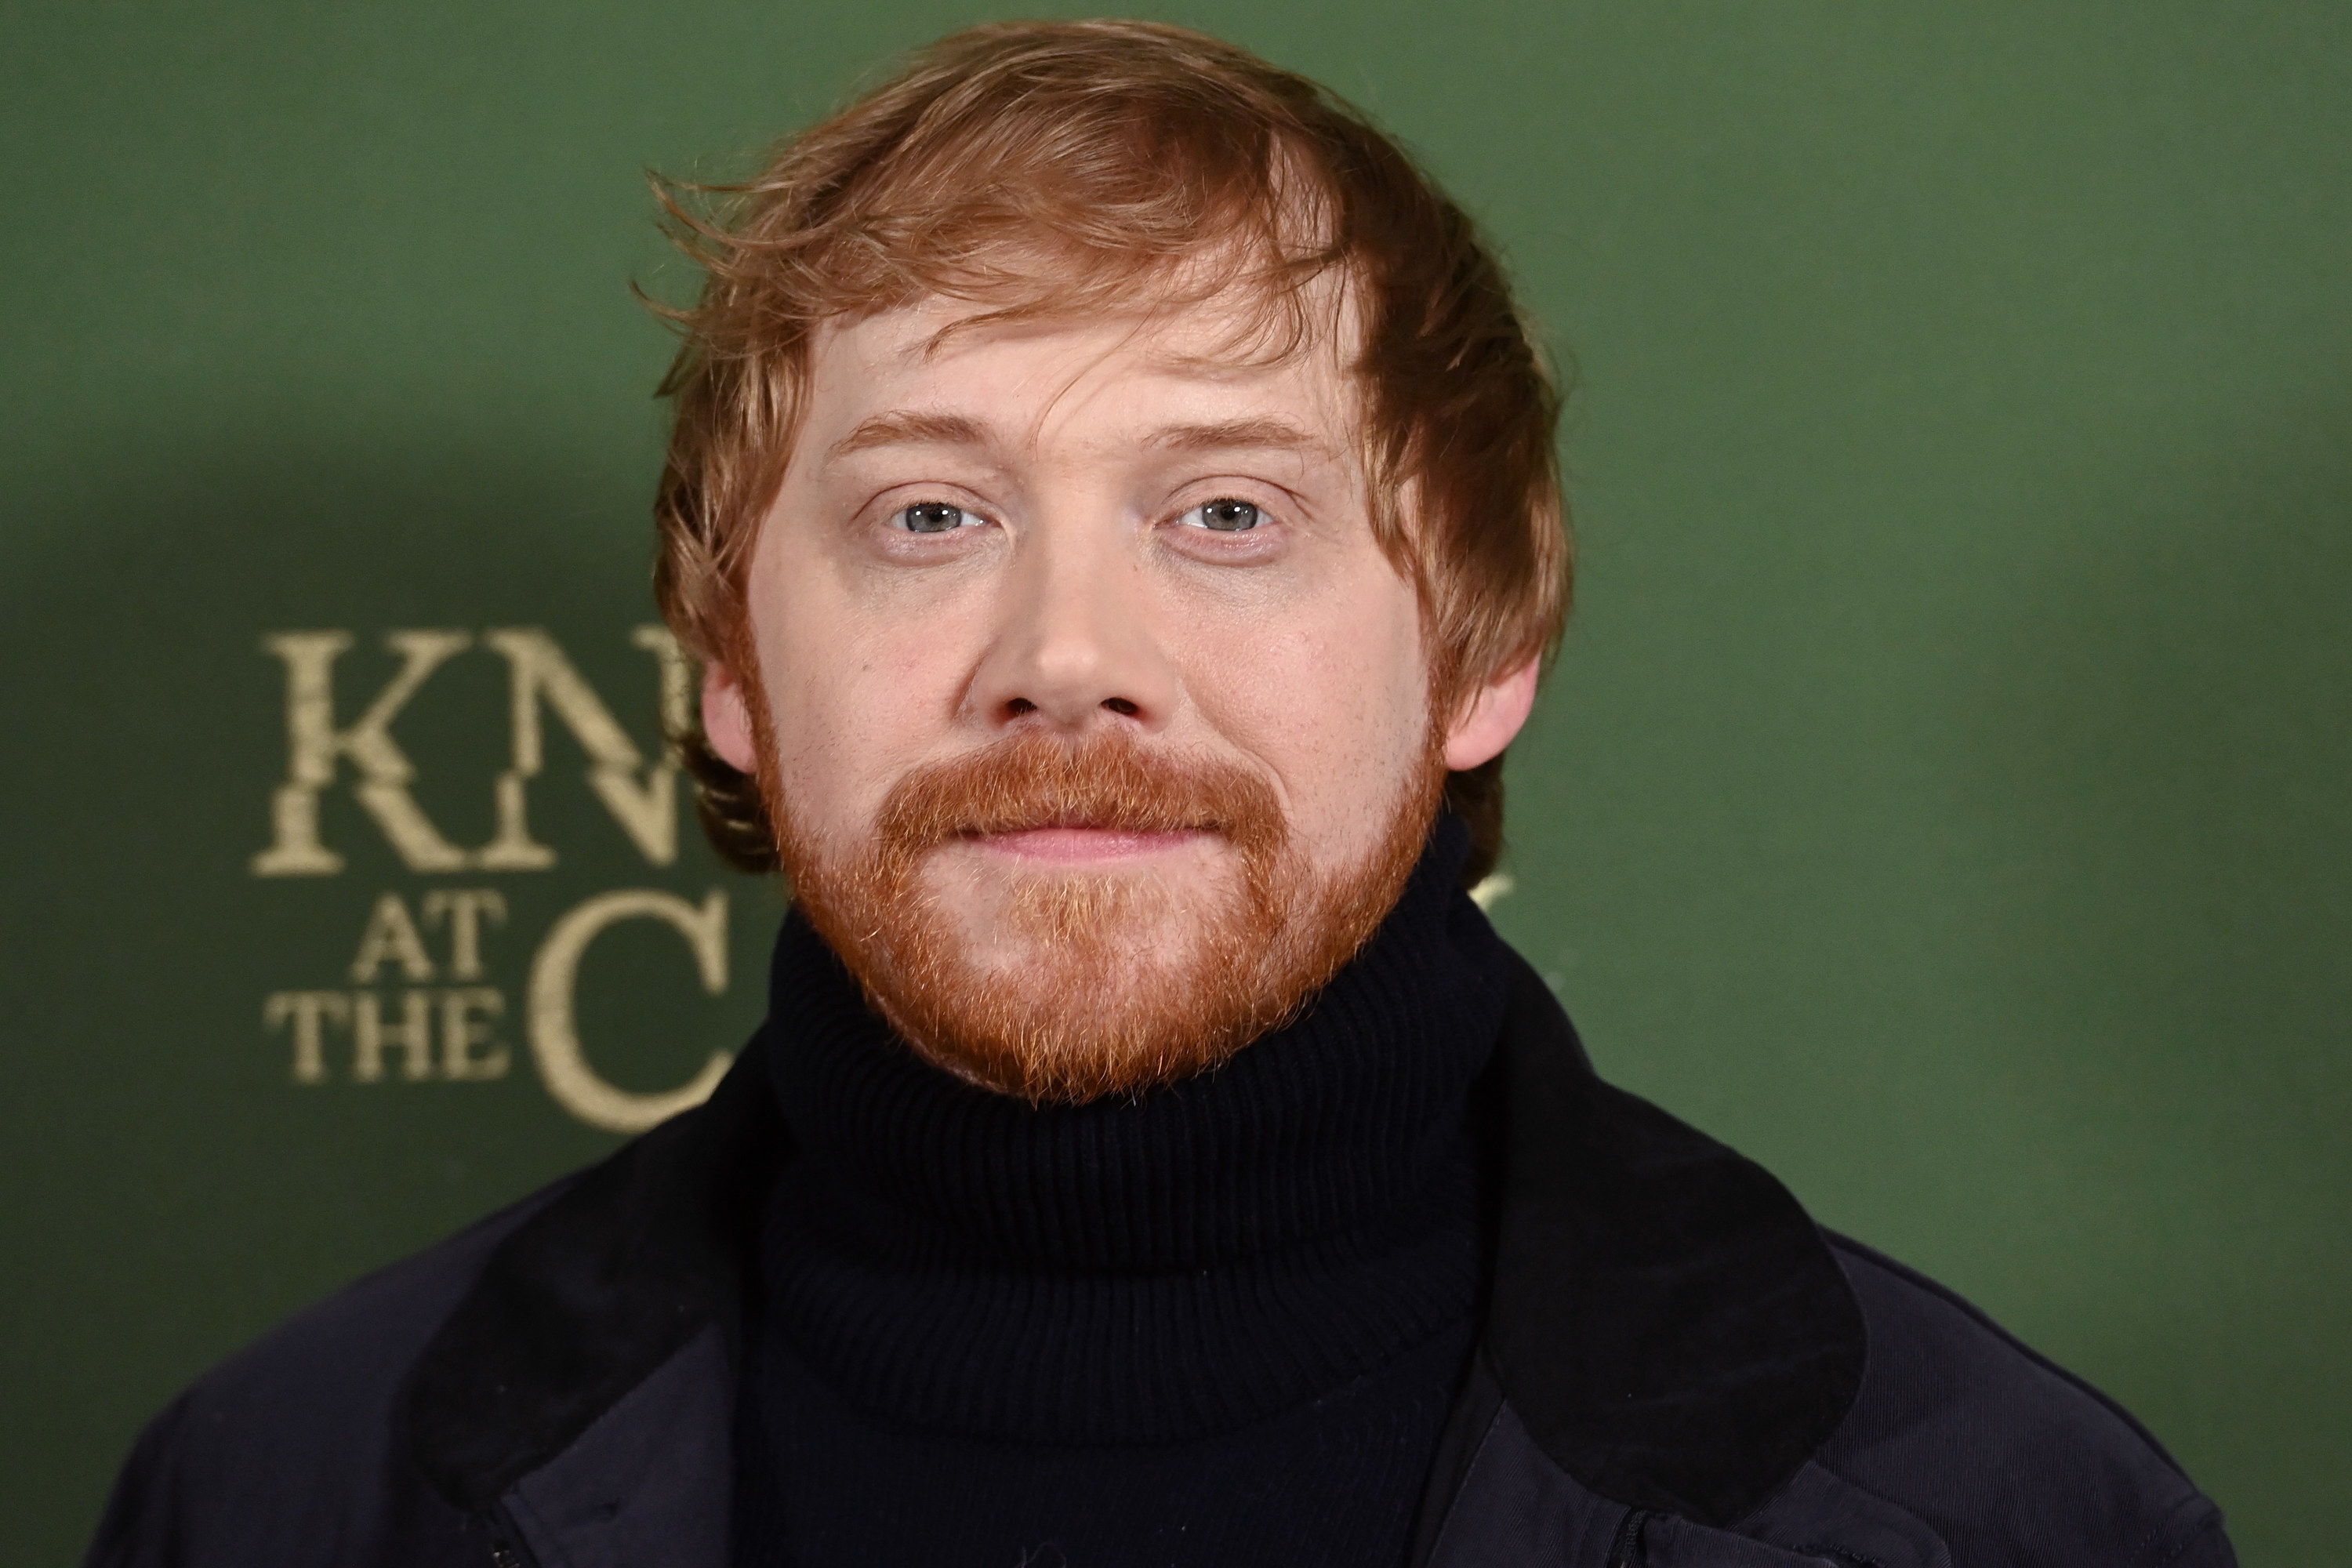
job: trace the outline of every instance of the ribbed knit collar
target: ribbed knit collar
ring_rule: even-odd
[[[762,1248],[765,1319],[839,1393],[881,1414],[926,1426],[1045,1443],[1171,1441],[1239,1427],[1339,1387],[1461,1321],[1475,1309],[1480,1278],[1473,1170],[1465,1125],[1467,1095],[1498,1034],[1507,994],[1507,952],[1456,884],[1467,833],[1443,818],[1396,909],[1362,952],[1293,1024],[1254,1043],[1222,1068],[1138,1099],[1041,1109],[972,1087],[920,1061],[868,1008],[853,979],[801,919],[786,921],[772,975],[772,1079],[799,1153],[772,1196]]]

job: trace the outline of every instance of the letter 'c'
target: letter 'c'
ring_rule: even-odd
[[[573,1002],[578,968],[590,942],[608,926],[625,919],[648,918],[664,921],[684,936],[694,953],[704,991],[715,995],[727,984],[726,900],[723,891],[712,890],[698,908],[669,893],[653,889],[621,889],[590,899],[563,915],[551,929],[533,960],[529,984],[529,1032],[530,1050],[549,1093],[565,1110],[593,1126],[626,1134],[642,1131],[705,1100],[729,1068],[732,1056],[717,1050],[693,1079],[673,1091],[647,1094],[625,1090],[603,1079],[587,1062],[577,1033]]]

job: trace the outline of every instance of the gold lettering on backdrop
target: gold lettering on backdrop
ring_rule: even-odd
[[[541,716],[542,703],[567,727],[590,757],[589,786],[649,863],[659,867],[673,863],[677,855],[676,762],[665,743],[650,764],[550,636],[537,628],[504,628],[485,632],[483,643],[509,661],[512,763],[495,780],[498,833],[475,857],[475,864],[487,869],[542,869],[555,865],[555,851],[532,838],[526,817],[526,787],[541,771],[544,761]],[[670,638],[657,628],[639,627],[634,640],[661,659],[665,721],[675,728],[685,660]]]
[[[360,984],[373,984],[387,959],[398,963],[404,977],[415,983],[434,980],[436,972],[404,900],[395,892],[386,892],[376,901],[351,968],[352,980]]]
[[[286,666],[288,778],[272,795],[273,843],[250,859],[255,876],[331,876],[346,864],[320,837],[319,796],[335,784],[339,762],[348,760],[356,771],[355,795],[411,871],[428,873],[467,869],[531,870],[554,867],[555,851],[530,836],[525,789],[545,765],[541,709],[551,710],[587,752],[589,786],[650,864],[667,866],[677,859],[676,761],[664,742],[649,762],[552,638],[541,629],[494,628],[481,641],[509,663],[510,763],[493,782],[498,826],[490,842],[470,852],[452,844],[426,816],[410,791],[416,769],[392,736],[390,726],[428,678],[475,641],[469,633],[448,630],[394,630],[385,639],[404,666],[352,723],[338,727],[333,677],[337,660],[354,645],[351,633],[339,630],[273,633],[261,645]],[[632,629],[631,642],[657,658],[664,729],[676,733],[691,715],[692,675],[688,662],[665,627],[642,625]]]
[[[669,925],[687,940],[706,993],[719,995],[727,985],[726,897],[722,890],[711,890],[698,908],[672,894],[654,889],[623,889],[593,897],[566,913],[551,927],[532,963],[528,990],[528,1037],[532,1056],[550,1095],[565,1110],[592,1125],[621,1132],[638,1132],[706,1100],[731,1062],[729,1053],[715,1051],[693,1079],[675,1090],[648,1094],[625,1090],[603,1079],[589,1064],[577,1032],[574,998],[580,964],[592,941],[611,925],[628,919],[652,919]]]
[[[331,875],[342,869],[343,858],[326,847],[319,837],[318,798],[334,782],[339,760],[349,759],[361,775],[354,794],[412,872],[460,870],[468,858],[434,826],[408,791],[416,770],[389,733],[392,721],[435,669],[472,643],[469,635],[454,631],[414,630],[391,632],[386,643],[404,659],[401,670],[351,725],[337,727],[332,678],[335,662],[353,643],[349,632],[285,632],[264,638],[263,647],[284,662],[287,674],[288,776],[272,796],[273,842],[249,862],[255,876]]]
[[[503,993],[488,987],[463,987],[441,992],[440,1004],[443,1077],[454,1081],[481,1081],[504,1078],[510,1066],[509,1047],[496,1039],[491,1024],[475,1019],[476,1012],[496,1018],[505,1013]]]
[[[683,733],[694,714],[695,697],[694,676],[690,663],[667,626],[657,623],[639,625],[631,630],[631,644],[654,654],[660,672],[660,709],[666,737]]]
[[[484,973],[480,943],[483,916],[494,925],[504,925],[508,910],[502,894],[491,889],[435,890],[427,895],[423,904],[424,921],[428,926],[437,924],[446,913],[451,932],[450,975],[461,980],[481,979]]]
[[[341,993],[330,991],[275,992],[265,1000],[264,1030],[273,1030],[291,1019],[293,1048],[292,1078],[297,1084],[312,1085],[326,1082],[321,1022],[326,1017],[340,1025],[347,1021],[351,1011],[348,999]]]
[[[406,988],[397,995],[398,1018],[387,1021],[384,998],[375,991],[292,991],[271,994],[264,1005],[265,1029],[291,1025],[294,1082],[309,1086],[329,1082],[325,1034],[327,1025],[350,1027],[352,1080],[362,1083],[385,1082],[387,1051],[397,1057],[399,1081],[422,1082],[437,1077],[460,1083],[504,1079],[511,1068],[511,1047],[497,1037],[494,1021],[506,1014],[505,994],[496,988],[477,986],[431,990]],[[438,1020],[437,1073],[433,1029]]]
[[[421,1081],[433,1076],[430,999],[427,992],[412,989],[401,993],[402,1016],[399,1024],[387,1026],[383,1019],[380,998],[373,990],[355,993],[353,999],[352,1032],[354,1047],[353,1079],[361,1083],[374,1083],[383,1079],[383,1054],[388,1046],[402,1056],[401,1078],[408,1081]]]
[[[691,724],[696,691],[693,666],[665,626],[634,626],[628,640],[656,661],[662,741],[641,746],[549,632],[533,626],[391,629],[383,639],[399,666],[373,693],[337,696],[337,672],[359,640],[351,629],[290,630],[266,635],[260,646],[284,670],[287,764],[270,796],[271,841],[248,862],[257,877],[331,877],[347,869],[346,857],[323,840],[320,796],[346,786],[409,872],[527,871],[554,868],[558,851],[531,832],[528,790],[546,770],[548,718],[571,734],[586,758],[586,784],[635,849],[656,868],[677,863],[678,763],[667,740]],[[519,1049],[500,1035],[510,1024],[507,994],[492,982],[492,938],[509,924],[509,898],[497,887],[446,887],[380,892],[370,906],[348,970],[350,989],[275,991],[263,999],[264,1031],[286,1033],[294,1083],[468,1083],[509,1079]],[[635,1132],[706,1099],[732,1059],[716,1051],[690,1081],[663,1094],[626,1091],[596,1073],[582,1043],[574,992],[593,939],[618,921],[656,920],[685,940],[704,990],[717,995],[727,987],[726,894],[713,889],[700,903],[642,888],[604,894],[575,906],[548,931],[532,962],[523,1023],[531,1058],[551,1096],[568,1113],[600,1128]],[[415,793],[419,771],[394,731],[428,680],[469,648],[494,655],[504,664],[508,700],[502,754],[490,775],[495,828],[478,848],[453,843],[427,816]]]

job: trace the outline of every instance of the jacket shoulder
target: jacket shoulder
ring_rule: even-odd
[[[231,1563],[354,1564],[483,1560],[478,1536],[468,1543],[459,1513],[432,1493],[407,1451],[401,1409],[407,1375],[431,1337],[467,1293],[500,1242],[577,1180],[569,1177],[407,1258],[369,1275],[280,1324],[207,1372],[150,1423],[123,1466],[88,1557],[89,1568],[139,1568],[167,1563],[193,1568]]]
[[[1864,1311],[1868,1347],[1862,1386],[1844,1421],[1816,1458],[1822,1468],[1910,1511],[1945,1538],[1956,1568],[1979,1564],[2113,1565],[2116,1568],[2222,1568],[2235,1563],[2219,1513],[2154,1437],[2113,1400],[2028,1348],[1958,1294],[1859,1243],[1832,1235],[1832,1247]]]

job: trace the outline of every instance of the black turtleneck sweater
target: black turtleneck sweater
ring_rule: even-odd
[[[1467,1096],[1500,1028],[1506,988],[1499,940],[1455,885],[1467,835],[1444,819],[1398,906],[1365,949],[1291,1026],[1259,1039],[1222,1068],[1138,1099],[1042,1110],[971,1087],[919,1061],[869,1009],[844,968],[797,915],[786,921],[771,978],[774,1085],[797,1148],[770,1197],[738,1427],[735,1556],[740,1568],[1161,1568],[1398,1564],[1404,1558],[1424,1479],[1471,1346],[1483,1268]]]

